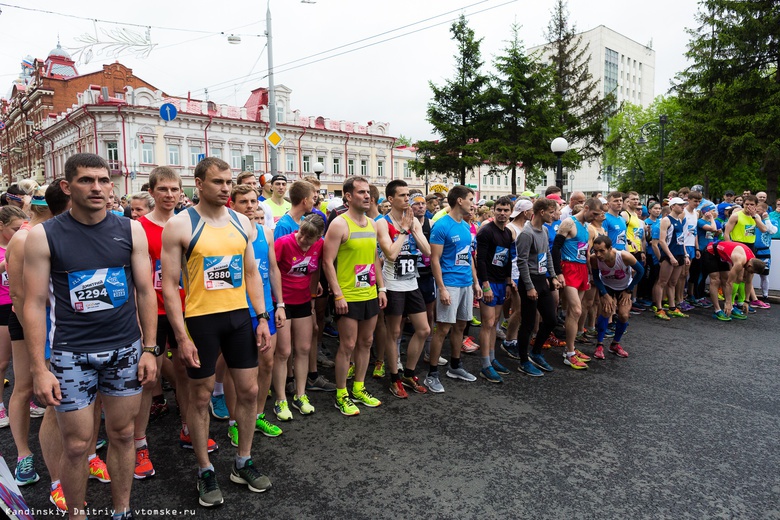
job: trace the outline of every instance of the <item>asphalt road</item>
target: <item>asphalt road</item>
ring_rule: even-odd
[[[254,461],[271,477],[274,487],[265,494],[254,494],[228,481],[234,451],[226,436],[227,423],[212,421],[211,432],[221,447],[212,457],[225,498],[224,506],[209,511],[197,506],[195,456],[177,446],[178,422],[175,411],[151,424],[148,436],[157,477],[133,483],[133,508],[162,508],[214,519],[265,518],[621,518],[780,518],[780,453],[777,435],[780,430],[780,394],[777,375],[780,305],[739,322],[721,323],[696,310],[690,318],[661,322],[646,314],[633,317],[623,344],[631,357],[592,362],[588,371],[575,371],[562,364],[561,348],[545,351],[556,371],[539,379],[513,372],[503,384],[459,382],[442,377],[447,392],[442,395],[411,395],[407,401],[394,398],[386,388],[390,379],[368,381],[368,389],[383,400],[381,408],[362,409],[359,417],[343,418],[333,406],[333,394],[311,394],[317,412],[310,417],[295,416],[278,439],[255,436]],[[30,506],[48,509],[48,476],[37,452],[41,481],[23,491]],[[109,485],[90,481],[87,495],[91,507],[110,508]],[[15,453],[9,428],[0,430],[0,447],[10,468],[15,468]],[[476,373],[480,362],[475,356],[464,356],[466,367]],[[518,363],[500,357],[513,371]],[[3,392],[7,404],[10,389]]]

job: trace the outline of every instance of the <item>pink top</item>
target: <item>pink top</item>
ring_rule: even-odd
[[[12,302],[9,291],[9,285],[7,267],[6,265],[6,269],[0,276],[1,280],[0,287],[0,305],[8,305],[12,304]],[[0,246],[0,262],[5,261],[6,249]]]
[[[281,273],[282,291],[285,304],[300,305],[312,301],[310,289],[311,278],[319,270],[324,241],[319,238],[306,252],[302,251],[297,242],[296,238],[298,231],[281,237],[274,242],[274,247],[277,258],[277,263]]]

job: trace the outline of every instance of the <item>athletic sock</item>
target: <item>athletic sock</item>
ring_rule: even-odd
[[[307,376],[310,380],[314,381],[319,378],[318,371],[313,371],[315,372],[309,372],[308,376]]]
[[[189,436],[189,432],[187,424],[184,422],[182,422],[182,427],[181,429],[185,436]]]
[[[216,397],[224,394],[224,390],[223,383],[217,382],[215,382],[214,387],[214,391],[213,389],[212,395]]]
[[[482,364],[482,368],[485,369],[491,366],[491,361],[490,356],[485,356],[481,358]]]
[[[624,323],[618,320],[616,324],[615,334],[613,340],[615,343],[619,343],[628,325],[628,321]]]
[[[400,376],[398,373],[392,374],[394,373],[390,373],[391,378],[391,382],[396,383],[394,382],[400,381]]]
[[[429,365],[428,375],[438,374],[438,365]]]
[[[338,398],[347,397],[348,395],[347,389],[345,388],[337,388],[336,391],[336,397]]]
[[[456,358],[454,357],[450,359],[450,364],[452,368],[452,369],[456,369],[460,368],[460,358]]]
[[[601,315],[597,316],[597,339],[598,343],[602,343],[605,337],[609,322],[609,319]]]
[[[136,451],[137,450],[148,447],[147,446],[147,441],[146,436],[142,436],[144,437],[134,439],[135,447]]]
[[[211,464],[206,467],[198,469],[198,476],[201,477],[205,471],[214,471],[214,467]]]
[[[358,392],[364,390],[364,382],[359,381],[355,381],[354,380],[352,389],[353,393]]]
[[[60,481],[59,479],[51,482],[51,491],[53,491],[60,485]]]
[[[88,462],[90,462],[97,457],[96,453],[92,453],[88,458]]]
[[[495,355],[495,349],[491,349],[489,352],[489,356],[491,361],[491,363],[496,360]]]
[[[251,458],[250,456],[244,457],[236,455],[235,460],[235,465],[236,469],[242,469]]]
[[[404,368],[404,377],[409,378],[413,378],[415,373],[415,371],[414,369]]]
[[[234,426],[236,424],[236,420],[231,420],[233,419],[229,420],[229,426]]]

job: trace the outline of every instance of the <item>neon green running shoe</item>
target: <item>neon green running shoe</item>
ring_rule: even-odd
[[[289,408],[287,400],[282,401],[276,401],[274,407],[274,411],[279,421],[289,421],[293,419],[292,413]]]
[[[363,389],[357,390],[353,389],[352,396],[354,401],[359,402],[369,407],[377,407],[381,405],[381,401],[373,396],[364,388]]]
[[[292,406],[298,410],[302,415],[307,415],[311,414],[315,412],[315,407],[310,404],[308,396],[305,394],[293,397]]]
[[[481,325],[481,321],[477,319],[477,318],[473,316],[470,323],[471,323],[472,326],[479,326]]]
[[[385,376],[386,372],[385,366],[384,362],[378,361],[377,363],[376,361],[373,371],[373,375],[372,373],[373,378],[382,378]]]
[[[238,447],[239,443],[239,434],[237,424],[233,424],[228,427],[227,435],[230,440],[232,446]]]
[[[335,406],[343,415],[348,416],[355,416],[361,414],[358,408],[351,399],[348,395],[340,397],[336,396]]]
[[[666,312],[667,316],[682,318],[687,318],[690,316],[686,314],[685,314],[678,309],[680,308],[675,307],[674,309],[670,309]]]
[[[355,372],[355,365],[352,363],[351,362],[348,370],[347,379],[349,380],[354,378]]]
[[[271,423],[266,419],[265,414],[260,414],[256,421],[255,430],[259,432],[268,437],[276,437],[282,434],[283,432],[281,428]]]

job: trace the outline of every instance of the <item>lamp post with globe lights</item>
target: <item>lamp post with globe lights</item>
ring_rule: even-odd
[[[551,143],[550,149],[557,157],[556,187],[563,189],[563,179],[562,156],[568,149],[568,143],[564,137],[556,137]]]

